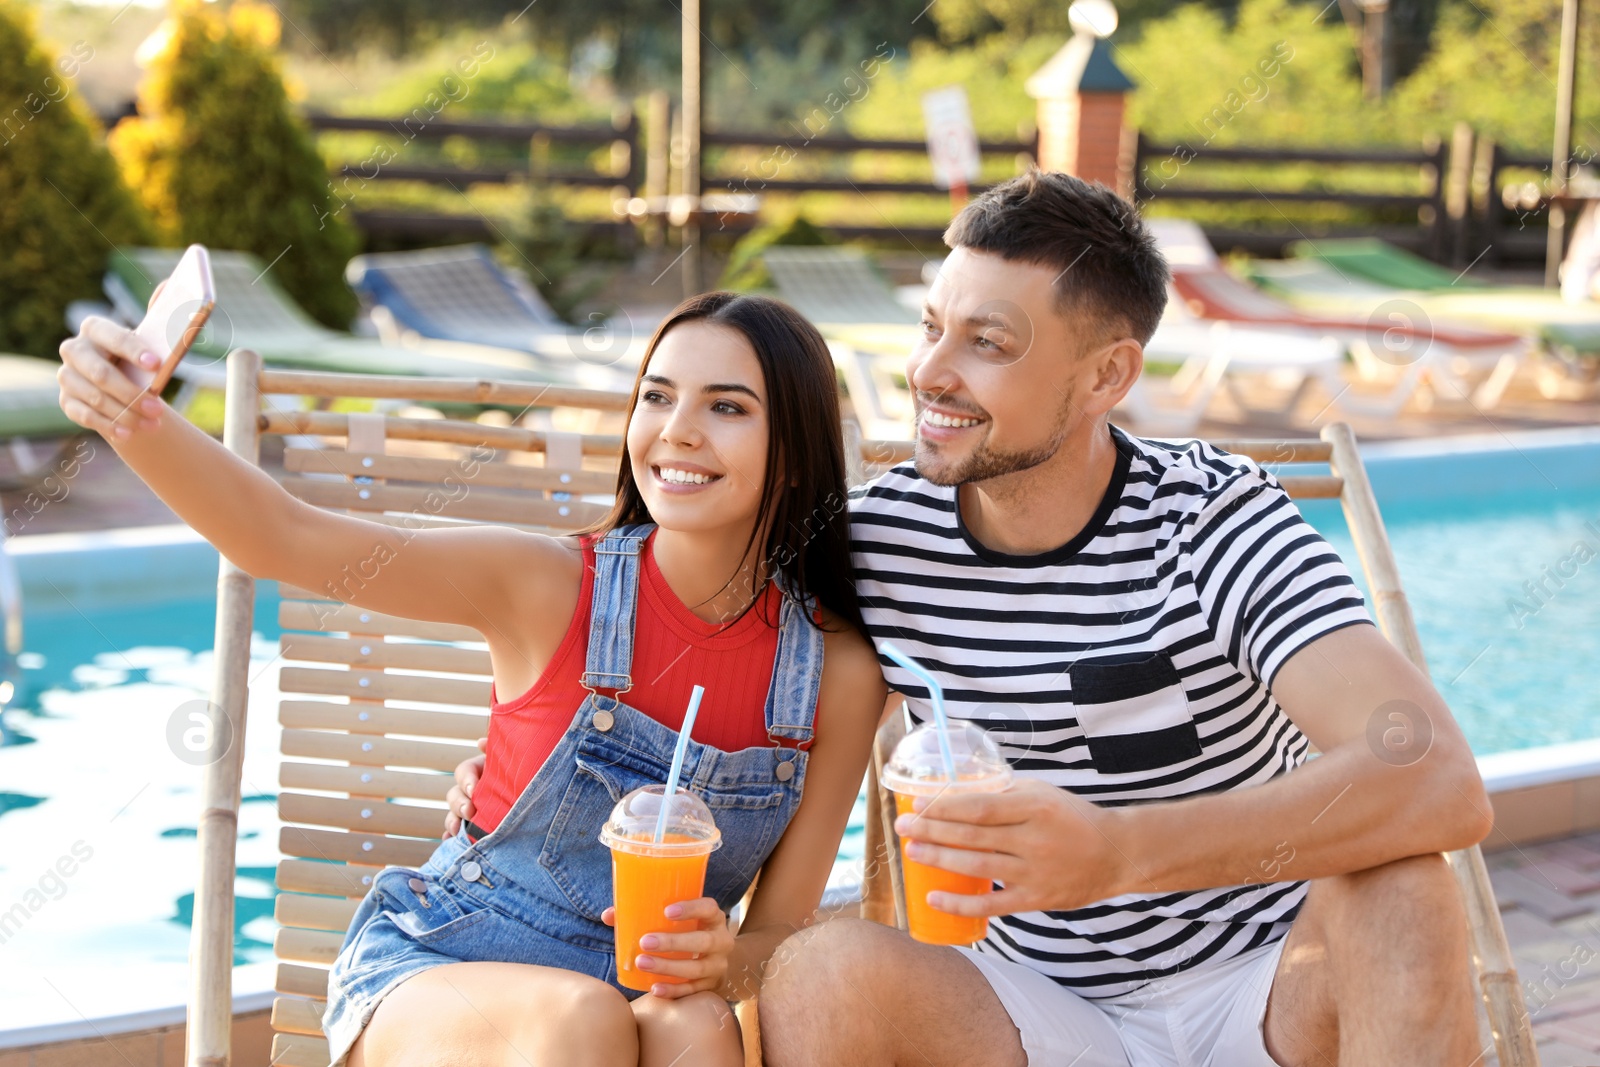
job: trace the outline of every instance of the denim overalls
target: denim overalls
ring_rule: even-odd
[[[612,932],[599,918],[612,899],[611,859],[598,834],[617,800],[637,786],[666,781],[677,734],[619,699],[630,687],[641,547],[652,526],[636,525],[614,530],[597,543],[584,698],[562,740],[493,832],[472,843],[463,829],[442,843],[420,869],[386,867],[376,875],[354,918],[330,974],[324,1026],[335,1066],[340,1063],[384,996],[403,980],[434,966],[463,961],[515,962],[565,968],[616,984]],[[722,834],[722,846],[710,855],[705,890],[726,912],[738,902],[785,830],[800,802],[808,754],[775,745],[728,752],[690,741],[680,784],[705,799]],[[823,660],[823,637],[791,596],[783,600],[774,673],[764,709],[769,737],[803,744],[811,739]]]

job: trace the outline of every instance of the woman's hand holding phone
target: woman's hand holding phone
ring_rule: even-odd
[[[61,409],[73,422],[101,433],[107,440],[129,440],[136,429],[156,429],[164,406],[158,396],[210,316],[216,302],[207,249],[197,244],[187,247],[170,277],[155,286],[142,321],[131,331],[99,316],[85,319],[78,334],[61,345],[62,368],[58,373]]]
[[[134,367],[149,375],[159,371],[162,361],[133,330],[103,318],[92,315],[83,322],[77,335],[61,343],[59,351],[63,362],[57,376],[61,391],[59,401],[63,414],[79,425],[97,432],[109,440],[126,441],[139,429],[155,429],[165,406],[158,396],[149,393],[127,372]]]

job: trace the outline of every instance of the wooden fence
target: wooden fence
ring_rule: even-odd
[[[1288,242],[1308,236],[1378,236],[1436,260],[1457,265],[1536,262],[1544,256],[1548,199],[1540,189],[1549,177],[1550,159],[1507,150],[1461,123],[1449,138],[1410,149],[1333,149],[1272,146],[1226,147],[1159,144],[1138,134],[1132,162],[1135,196],[1141,203],[1230,204],[1329,204],[1363,210],[1379,221],[1312,233],[1267,209],[1265,226],[1205,225],[1215,244],[1276,256]],[[609,124],[558,126],[539,123],[446,119],[422,109],[397,117],[307,114],[308,125],[318,134],[361,133],[385,135],[385,157],[337,163],[330,176],[358,228],[380,240],[422,243],[496,239],[501,234],[482,214],[418,212],[362,206],[360,191],[368,182],[417,181],[462,191],[472,184],[530,181],[554,186],[610,190],[618,199],[665,193],[668,131],[664,107],[646,129],[631,109],[620,109]],[[776,131],[704,131],[702,141],[709,165],[702,174],[703,192],[799,194],[809,192],[945,196],[931,181],[856,179],[847,172],[852,155],[867,152],[926,158],[922,139],[862,139],[795,128],[788,134]],[[1206,170],[1213,164],[1383,168],[1416,176],[1410,192],[1378,192],[1322,187],[1272,188],[1207,181]],[[943,226],[899,226],[882,224],[827,226],[844,238],[937,245]],[[399,150],[416,141],[436,147],[410,155],[440,155],[436,148],[451,137],[486,146],[485,161],[472,166],[404,160]],[[1037,139],[980,142],[984,155],[1037,159]],[[724,150],[765,149],[755,167]],[[633,237],[632,221],[590,222]],[[749,218],[730,221],[724,229],[736,234],[756,224]],[[133,108],[101,116],[108,127]]]
[[[1133,164],[1136,197],[1141,204],[1168,202],[1231,204],[1259,202],[1278,217],[1259,229],[1207,224],[1206,233],[1221,248],[1237,247],[1256,255],[1278,256],[1289,242],[1311,236],[1377,236],[1439,262],[1457,265],[1542,262],[1545,251],[1548,199],[1523,192],[1521,182],[1508,183],[1508,170],[1537,171],[1544,182],[1549,178],[1550,158],[1511,152],[1459,123],[1448,142],[1436,140],[1414,149],[1330,149],[1287,147],[1219,147],[1157,144],[1139,134]],[[1413,193],[1374,192],[1326,187],[1284,189],[1207,183],[1206,163],[1299,165],[1380,168],[1417,174]],[[1378,220],[1314,232],[1289,220],[1280,207],[1291,204],[1324,204],[1364,209]],[[1396,214],[1409,215],[1415,221],[1393,219]]]
[[[369,156],[368,160],[344,162],[329,168],[335,192],[349,202],[353,224],[370,236],[411,241],[452,240],[494,240],[498,235],[490,222],[479,214],[415,212],[361,207],[360,191],[368,181],[408,181],[447,186],[463,194],[471,184],[535,181],[554,186],[612,189],[617,196],[633,196],[644,180],[639,122],[631,110],[619,110],[611,125],[557,126],[529,122],[467,121],[442,120],[423,112],[397,117],[363,117],[310,113],[305,118],[314,133],[365,132],[398,139],[404,145],[419,140],[433,144],[455,137],[488,145],[499,161],[470,167],[415,164]],[[565,157],[593,154],[596,149],[610,149],[602,166],[577,162]],[[392,151],[385,141],[385,157]],[[563,158],[552,164],[552,154]]]
[[[388,135],[405,143],[461,138],[500,146],[527,145],[521,157],[509,160],[501,147],[502,162],[465,167],[368,160],[340,163],[331,170],[336,192],[371,181],[413,181],[445,186],[464,192],[468,185],[529,180],[556,186],[610,189],[618,199],[645,195],[647,151],[652,140],[665,149],[666,131],[656,130],[647,138],[635,114],[620,110],[612,124],[562,127],[522,122],[445,121],[425,116],[357,117],[315,113],[305,116],[313,132],[362,132]],[[831,192],[875,194],[949,195],[929,181],[856,180],[843,173],[851,155],[863,152],[927,155],[924,139],[862,139],[838,135],[794,135],[749,131],[705,131],[700,140],[715,164],[719,149],[762,148],[774,166],[702,172],[704,193],[780,193]],[[469,214],[432,214],[361,208],[359,191],[347,197],[355,224],[369,235],[404,239],[492,239],[493,226],[481,216]],[[944,227],[943,226],[839,225],[827,227],[845,239],[898,239],[937,243]],[[994,141],[980,143],[982,153],[1035,157],[1036,142]],[[795,175],[788,164],[803,153],[811,170],[820,156],[824,176]],[[601,165],[574,165],[573,157],[609,148]],[[755,220],[732,220],[725,229],[736,233],[754,226]],[[550,163],[551,156],[563,157],[564,163]],[[632,228],[629,222],[602,224]]]
[[[927,180],[877,180],[853,178],[841,173],[825,177],[784,176],[786,161],[801,156],[821,155],[825,162],[842,161],[859,152],[890,153],[927,159],[927,142],[923,139],[864,139],[841,135],[787,136],[771,132],[708,131],[701,134],[703,147],[764,148],[769,151],[762,163],[772,162],[775,174],[768,178],[759,164],[753,173],[748,167],[738,174],[709,172],[702,177],[705,192],[754,193],[836,192],[840,193],[917,195],[946,197],[950,194]],[[918,242],[937,245],[946,226],[868,225],[832,225],[823,220],[815,220],[842,238]],[[1037,159],[1037,136],[1028,141],[979,141],[980,154]],[[978,183],[968,189],[974,195],[990,186]]]

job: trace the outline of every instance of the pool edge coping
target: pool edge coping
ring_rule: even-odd
[[[85,1017],[9,1030],[0,1030],[0,1052],[61,1044],[68,1042],[117,1036],[184,1025],[187,1019],[188,1006],[186,1002],[177,1004],[91,1018]],[[234,968],[235,979],[243,970],[247,985],[255,987],[233,992],[231,1015],[237,1016],[270,1009],[277,994],[273,987],[276,961],[259,962]]]
[[[209,543],[190,526],[180,523],[34,534],[21,534],[5,539],[5,552],[15,556],[23,556],[177,544]]]

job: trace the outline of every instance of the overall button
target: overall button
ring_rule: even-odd
[[[795,773],[795,769],[793,761],[783,760],[778,763],[775,773],[777,779],[782,782],[786,782],[792,779]]]
[[[614,716],[610,711],[600,710],[595,712],[591,722],[594,728],[602,732],[609,731],[614,724]]]
[[[479,864],[474,861],[470,860],[462,864],[460,871],[461,876],[466,880],[476,882],[481,878],[482,870]]]

